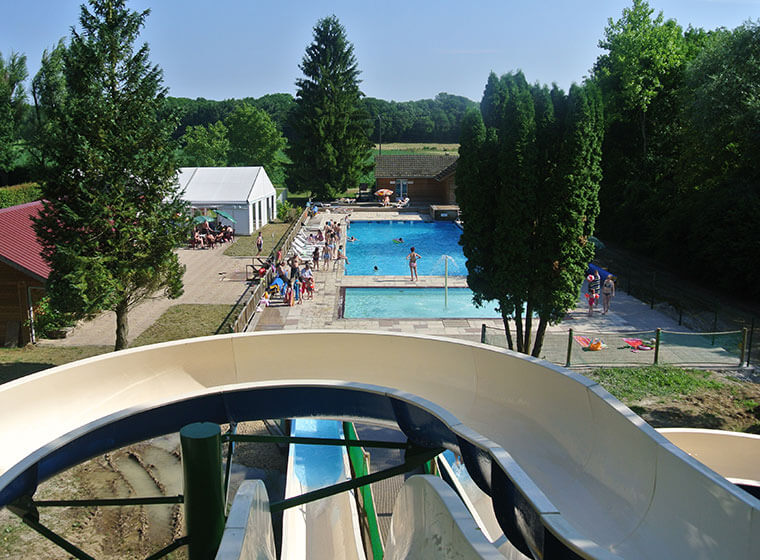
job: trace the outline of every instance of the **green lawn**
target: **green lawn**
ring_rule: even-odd
[[[267,256],[272,249],[287,232],[290,226],[290,223],[268,223],[261,230],[264,241],[264,248],[262,252],[262,256]],[[242,236],[237,238],[236,241],[225,250],[224,254],[228,256],[254,256],[258,253],[255,244],[257,233],[251,236]]]
[[[649,366],[636,368],[601,368],[594,371],[588,376],[597,381],[618,399],[627,404],[635,402],[648,397],[661,397],[676,398],[707,389],[717,389],[722,387],[722,383],[712,378],[712,374],[708,371],[685,369],[672,366]]]
[[[60,347],[46,346],[29,346],[21,348],[0,348],[0,384],[56,366],[108,352],[114,349],[110,346]]]
[[[242,304],[234,306],[223,304],[180,304],[171,307],[150,327],[136,338],[130,346],[134,347],[181,339],[198,337],[219,334],[226,334],[230,332],[230,327],[242,309]]]

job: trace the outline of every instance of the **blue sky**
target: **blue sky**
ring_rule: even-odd
[[[318,19],[334,13],[346,28],[362,73],[362,89],[367,96],[400,101],[435,97],[440,92],[462,95],[479,102],[489,71],[499,74],[521,68],[530,82],[555,83],[566,89],[573,81],[581,81],[600,53],[597,45],[609,17],[617,19],[631,0],[497,0],[451,1],[385,0],[377,3],[358,0],[333,1],[193,0],[134,0],[127,4],[135,10],[152,9],[141,38],[151,46],[151,61],[162,68],[171,95],[215,99],[258,97],[267,93],[284,92],[295,93],[294,81],[301,75],[298,65],[312,36],[312,28]],[[41,54],[78,23],[80,0],[0,0],[0,50],[5,58],[13,51],[27,54],[30,76],[38,70]],[[734,28],[747,20],[760,18],[760,0],[650,0],[650,5],[681,24],[710,29],[722,27]]]

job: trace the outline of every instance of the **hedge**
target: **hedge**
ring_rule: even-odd
[[[35,183],[24,183],[22,184],[0,188],[0,208],[5,208],[39,200],[41,196],[40,187]]]

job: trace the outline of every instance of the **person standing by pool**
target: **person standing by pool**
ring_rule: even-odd
[[[333,272],[337,269],[339,261],[341,260],[345,260],[347,266],[349,262],[344,252],[342,244],[338,249],[337,254],[333,262]]]
[[[314,267],[315,270],[319,270],[320,254],[320,250],[318,246],[314,249],[312,256],[312,263]]]
[[[410,252],[406,257],[409,262],[411,280],[413,281],[418,280],[417,267],[417,261],[422,257],[415,252],[415,247],[411,247]]]
[[[605,280],[602,286],[602,294],[603,314],[605,314],[609,311],[610,303],[611,298],[615,295],[615,285],[611,275],[608,275]]]

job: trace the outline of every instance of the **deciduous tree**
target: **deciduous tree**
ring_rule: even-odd
[[[116,350],[128,346],[128,311],[140,301],[161,292],[173,297],[181,296],[183,268],[172,250],[187,238],[188,223],[176,180],[176,164],[170,139],[171,123],[156,118],[165,98],[161,69],[148,63],[148,45],[135,49],[134,44],[149,12],[136,13],[125,8],[125,0],[90,0],[89,7],[82,5],[79,30],[74,30],[61,60],[65,84],[59,100],[47,104],[49,112],[42,140],[49,161],[42,171],[45,204],[35,227],[52,270],[47,287],[54,308],[87,316],[106,309],[116,312]]]
[[[217,122],[207,126],[200,125],[188,127],[183,138],[185,145],[183,150],[184,154],[185,165],[205,167],[226,166],[228,161],[228,153],[230,149],[230,142],[227,137],[227,129],[222,122]]]
[[[266,112],[250,105],[244,103],[237,106],[234,110],[225,120],[230,148],[228,157],[230,165],[237,166],[263,166],[275,182],[279,183],[282,179],[281,164],[277,157],[279,151],[285,147],[285,141],[280,131]]]
[[[372,125],[360,102],[364,94],[359,89],[359,72],[352,44],[347,39],[345,29],[334,15],[317,21],[312,43],[308,46],[300,67],[305,77],[296,80],[297,87],[296,104],[292,114],[294,137],[290,145],[290,157],[293,162],[290,174],[290,182],[295,190],[310,190],[316,198],[322,200],[331,199],[358,185],[361,177],[373,167],[369,157],[372,145],[366,132]]]

